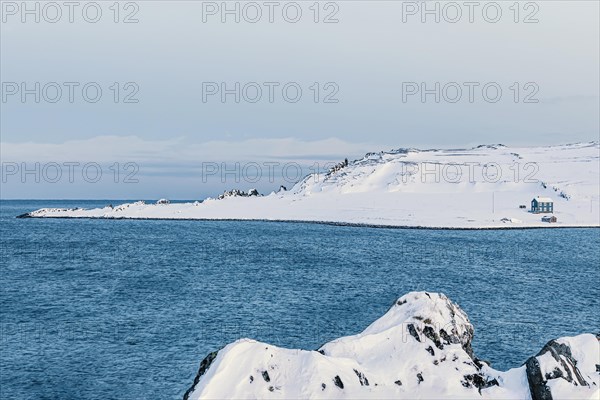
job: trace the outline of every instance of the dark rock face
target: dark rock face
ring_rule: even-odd
[[[344,389],[344,385],[341,379],[337,374],[333,380],[335,385],[341,389]]]
[[[431,326],[426,326],[423,328],[423,332],[425,336],[434,342],[435,346],[439,349],[443,349],[443,345],[440,339],[440,335],[437,334]],[[448,337],[447,333],[445,337]],[[443,329],[441,331],[445,332]]]
[[[270,382],[270,377],[267,371],[262,371],[262,375],[263,379],[267,382]]]
[[[407,328],[410,335],[414,337],[418,342],[422,342],[421,341],[420,337],[414,325],[412,324],[408,324]]]
[[[185,392],[183,399],[188,400],[190,395],[194,390],[200,379],[206,372],[209,368],[217,356],[218,352],[219,351],[215,351],[210,353],[204,358],[200,364],[199,370],[194,379],[193,385]],[[251,377],[251,381],[254,379]]]
[[[427,350],[430,354],[430,355],[434,356],[435,354],[435,353],[432,347],[430,346],[426,348],[426,352]]]
[[[260,193],[255,189],[251,189],[247,192],[237,189],[232,189],[234,190],[226,191],[217,198],[221,200],[228,197],[247,197],[260,196]]]
[[[465,375],[463,381],[461,382],[464,387],[476,387],[481,394],[481,390],[493,386],[498,386],[499,384],[496,379],[488,380],[481,374],[472,374],[470,375]]]
[[[365,375],[362,373],[355,369],[354,370],[355,374],[358,376],[361,386],[369,386],[369,382]]]
[[[531,357],[525,362],[526,367],[527,377],[532,398],[532,400],[552,400],[552,396],[549,388],[543,378],[541,372],[539,363],[536,357]]]
[[[328,177],[338,171],[348,166],[348,159],[346,158],[345,160],[339,163],[338,163],[331,168],[329,170],[327,173],[327,177]]]
[[[564,379],[576,386],[589,386],[576,366],[577,362],[573,357],[569,346],[552,340],[545,345],[537,355],[528,359],[525,364],[526,368],[527,377],[531,394],[533,400],[552,400],[553,398],[551,391],[547,384],[547,382],[553,379]],[[550,373],[542,374],[539,357],[547,353],[552,356],[553,364],[549,366],[545,366],[544,370],[552,369]]]

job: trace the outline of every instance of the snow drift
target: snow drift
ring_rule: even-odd
[[[420,292],[412,292],[398,299],[387,313],[359,334],[338,339],[324,345],[316,351],[286,349],[247,339],[238,340],[209,355],[201,362],[199,371],[192,385],[186,393],[184,399],[217,399],[232,398],[241,399],[274,398],[315,399],[366,398],[482,399],[598,399],[600,395],[600,337],[587,334],[550,341],[536,356],[529,358],[523,366],[504,372],[495,370],[475,356],[471,347],[474,330],[466,314],[443,294]]]
[[[95,209],[43,209],[28,213],[23,217],[60,217],[168,219],[219,219],[304,221],[387,226],[457,228],[581,227],[600,227],[600,145],[596,142],[555,146],[523,148],[510,148],[502,145],[480,146],[469,149],[435,150],[401,149],[388,152],[370,153],[360,160],[339,163],[326,172],[308,175],[289,190],[279,190],[266,196],[259,196],[256,190],[246,191],[235,189],[214,198],[192,203],[146,204],[141,202]],[[542,215],[529,212],[531,200],[538,196],[550,198],[554,203],[554,213],[558,222],[542,222]]]

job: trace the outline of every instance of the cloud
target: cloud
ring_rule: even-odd
[[[576,103],[589,103],[598,102],[599,97],[594,95],[573,95],[569,96],[565,96],[549,97],[540,99],[540,102],[544,104],[553,104]]]
[[[5,142],[1,143],[0,155],[3,162],[96,162],[100,163],[123,162],[135,162],[155,165],[174,166],[198,165],[204,162],[243,162],[292,161],[305,163],[336,161],[345,157],[352,158],[360,157],[368,152],[391,147],[370,143],[354,143],[335,138],[311,141],[299,140],[295,138],[261,139],[251,139],[239,141],[209,141],[201,143],[190,143],[184,137],[161,140],[148,140],[135,136],[99,136],[84,140],[71,140],[60,143],[47,143],[25,142],[19,143]]]

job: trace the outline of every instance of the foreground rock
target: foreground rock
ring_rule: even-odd
[[[350,398],[440,398],[463,399],[469,398],[504,399],[556,399],[571,398],[598,399],[600,395],[600,346],[598,337],[588,334],[550,341],[538,355],[529,359],[524,366],[504,372],[496,371],[475,356],[471,347],[474,331],[466,314],[443,294],[414,292],[401,297],[384,316],[373,323],[360,334],[341,338],[326,344],[316,351],[286,349],[247,339],[238,340],[207,356],[202,362],[193,384],[185,394],[184,399],[319,398],[327,399]]]
[[[525,364],[532,400],[546,400],[564,398],[600,398],[598,374],[600,374],[600,350],[598,346],[600,336],[586,335],[580,335],[576,337],[564,338],[549,341],[536,356],[529,358]],[[595,393],[594,397],[589,397],[589,393]]]

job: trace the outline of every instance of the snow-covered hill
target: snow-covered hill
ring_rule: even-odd
[[[241,219],[309,221],[376,225],[462,228],[600,226],[600,145],[596,142],[544,147],[512,148],[501,145],[485,145],[470,149],[438,150],[399,149],[390,152],[370,153],[363,158],[346,164],[342,162],[328,172],[309,175],[288,191],[282,190],[263,196],[245,196],[239,191],[233,191],[221,198],[182,204],[145,204],[141,202],[99,209],[42,209],[25,215],[31,217],[153,218],[182,219]],[[542,215],[528,212],[532,199],[539,196],[551,198],[554,202],[554,214],[559,221],[551,224],[540,220]]]
[[[495,370],[474,355],[471,346],[474,330],[466,314],[443,294],[420,292],[412,292],[398,299],[386,314],[357,335],[340,338],[324,345],[317,351],[286,349],[247,339],[238,340],[207,356],[201,363],[195,381],[185,395],[185,399],[259,399],[263,398],[324,399],[356,398],[367,399],[416,399],[568,399],[598,399],[600,395],[600,336],[585,334],[550,341],[536,356],[529,358],[524,365],[505,372]]]

